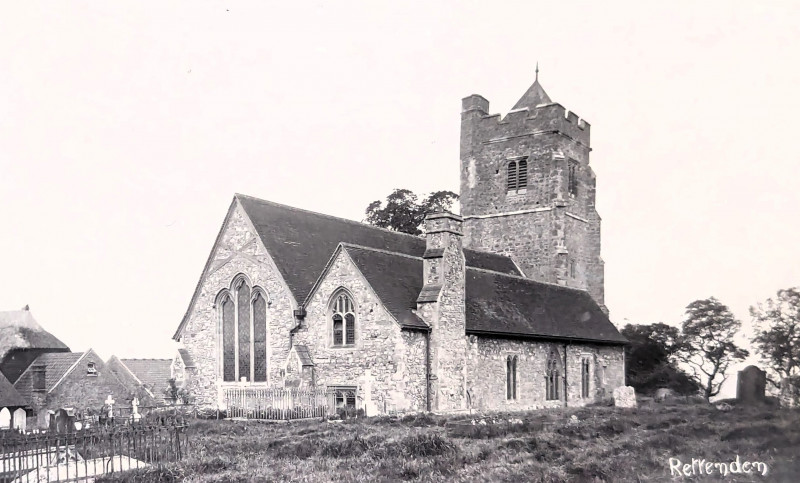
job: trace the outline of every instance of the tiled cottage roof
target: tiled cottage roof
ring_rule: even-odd
[[[82,352],[65,352],[63,353],[46,353],[42,354],[34,360],[28,368],[19,378],[14,385],[17,390],[26,400],[30,401],[31,397],[33,377],[33,371],[39,367],[44,367],[45,373],[45,391],[50,391],[75,364],[86,354]]]
[[[627,341],[617,330],[587,292],[504,274],[467,267],[466,273],[466,333],[583,341],[623,344]],[[417,298],[422,288],[423,259],[361,247],[345,246],[346,250],[385,306],[404,327],[411,328],[427,327],[413,312]],[[411,325],[411,321],[418,321],[419,325]]]
[[[28,406],[26,399],[21,395],[2,373],[0,373],[0,408],[7,407]]]
[[[171,377],[171,368],[172,360],[168,359],[119,359],[151,392],[157,400],[163,400],[165,397],[165,392],[169,385],[168,381]]]
[[[9,352],[15,349],[46,349],[69,350],[67,346],[53,335],[43,329],[33,317],[30,311],[26,309],[14,311],[0,311],[0,362],[4,359]]]
[[[295,208],[243,195],[236,194],[233,203],[240,203],[298,303],[302,304],[340,243],[344,243],[385,250],[421,258],[427,248],[424,238],[379,228],[363,223]],[[467,266],[513,274],[520,273],[513,261],[507,256],[467,249],[464,253]],[[196,288],[189,308],[174,336],[177,340],[188,320],[189,312],[199,293],[201,279]]]

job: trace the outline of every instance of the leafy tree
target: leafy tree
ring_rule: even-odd
[[[741,326],[741,322],[735,319],[730,309],[713,297],[708,299],[695,301],[687,306],[685,319],[682,325],[682,332],[675,356],[691,369],[695,378],[703,385],[704,397],[708,399],[718,394],[722,385],[727,378],[726,372],[731,363],[737,360],[743,360],[749,355],[748,351],[735,345],[734,338]]]
[[[438,191],[430,194],[419,203],[417,195],[408,189],[395,189],[386,199],[385,203],[379,200],[374,201],[367,206],[366,213],[366,222],[372,225],[414,235],[422,235],[421,227],[425,216],[429,212],[449,210],[454,201],[458,199],[458,195],[449,191]]]
[[[620,332],[629,340],[630,344],[626,349],[626,380],[638,393],[649,394],[660,388],[667,387],[680,394],[694,394],[700,389],[699,384],[676,365],[675,356],[679,349],[680,339],[680,332],[678,328],[662,323],[657,323],[646,325],[628,324]]]
[[[754,319],[756,332],[752,342],[757,348],[764,363],[767,367],[768,379],[774,386],[779,387],[781,378],[794,376],[800,374],[800,291],[797,287],[779,290],[775,299],[769,298],[762,304],[750,308],[750,312]]]

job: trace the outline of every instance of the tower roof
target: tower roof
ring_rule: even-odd
[[[538,80],[538,64],[537,62],[536,73],[536,77],[534,82],[517,102],[512,109],[513,110],[525,108],[533,108],[538,105],[551,103],[551,100],[541,85]]]

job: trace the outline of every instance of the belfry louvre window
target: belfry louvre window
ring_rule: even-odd
[[[332,317],[333,325],[333,345],[338,346],[355,345],[355,320],[354,305],[352,300],[345,292],[341,292],[334,296],[334,300],[332,308],[333,313]]]
[[[560,400],[559,392],[561,376],[560,371],[560,360],[557,352],[553,351],[548,358],[546,365],[546,400]]]
[[[568,170],[568,185],[569,195],[576,196],[578,191],[577,172],[577,162],[573,160],[570,160]]]
[[[507,356],[507,400],[517,400],[517,356]]]
[[[507,192],[518,192],[521,190],[526,189],[528,177],[527,168],[527,159],[522,159],[518,161],[511,161],[507,167]]]
[[[224,382],[267,382],[267,358],[266,303],[265,296],[258,287],[251,288],[243,277],[236,279],[230,291],[226,290],[220,298],[217,306],[220,313],[222,330],[222,374]]]
[[[581,362],[581,392],[582,398],[588,398],[590,394],[590,362],[589,358],[583,358]]]

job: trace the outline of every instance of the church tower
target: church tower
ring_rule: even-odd
[[[489,101],[477,94],[462,99],[460,155],[461,161],[460,203],[463,220],[464,246],[509,255],[528,278],[586,290],[604,310],[604,266],[600,254],[600,218],[595,207],[595,175],[589,165],[590,143],[590,124],[550,99],[539,82],[537,65],[536,80],[506,115],[489,114]]]

